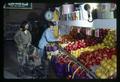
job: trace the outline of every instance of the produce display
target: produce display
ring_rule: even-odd
[[[99,29],[99,37],[97,36],[91,35],[91,36],[86,34],[86,29],[84,28],[85,29],[80,29],[79,33],[77,29],[72,29],[69,34],[70,35],[64,35],[62,36],[62,40],[63,41],[59,42],[59,46],[55,44],[51,44],[47,46],[48,55],[49,54],[58,54],[56,55],[51,55],[51,60],[53,67],[55,70],[57,76],[61,78],[74,79],[90,79],[92,78],[90,74],[89,76],[89,72],[88,74],[85,69],[72,60],[69,56],[70,55],[74,56],[78,62],[82,63],[88,70],[94,73],[97,78],[104,79],[112,79],[116,77],[117,67],[117,61],[116,44],[116,34],[114,30],[104,29]],[[62,48],[67,51],[69,55],[66,55],[66,54],[59,51],[59,50],[60,46]],[[94,34],[94,31],[96,30],[92,30],[92,34]]]
[[[99,44],[93,46],[89,46],[89,49],[94,49],[90,51],[90,50],[84,52],[80,54],[78,58],[77,57],[78,61],[79,61],[85,65],[88,69],[90,69],[96,65],[98,65],[98,67],[95,71],[96,76],[99,78],[103,79],[112,78],[112,75],[115,79],[114,75],[116,74],[117,68],[116,69],[117,64],[116,59],[117,61],[116,56],[117,52],[116,54],[116,47],[115,49],[116,44],[115,31],[113,31],[109,30],[108,33],[103,40],[103,42]]]
[[[104,35],[102,37],[102,38],[95,37],[93,38],[88,37],[90,38],[88,38],[76,41],[63,44],[60,44],[60,47],[61,45],[64,49],[65,47],[65,51],[66,50],[72,55],[77,58],[78,57],[80,56],[82,52],[91,51],[89,52],[94,51],[100,49],[106,48],[110,48],[115,47],[116,42],[114,41],[116,41],[115,38],[115,31],[113,31],[109,30],[110,31],[107,30],[105,30],[105,32],[103,31],[104,32],[99,31],[102,32],[99,34]],[[104,33],[107,34],[106,36],[101,33]],[[107,32],[107,31],[108,31],[108,35]],[[103,37],[104,36],[104,39]]]

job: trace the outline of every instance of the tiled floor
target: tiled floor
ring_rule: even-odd
[[[15,45],[14,41],[5,41],[4,44],[4,78],[8,79],[6,78],[11,79],[17,79],[18,78],[17,75],[17,71],[19,68],[18,67],[18,63],[16,57],[16,53],[17,49]],[[53,69],[52,68],[51,66],[49,69],[49,72],[48,79],[55,79],[58,77],[56,77]]]

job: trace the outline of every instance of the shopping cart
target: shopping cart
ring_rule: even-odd
[[[40,56],[38,52],[38,48],[37,48],[32,45],[30,45],[30,46],[24,49],[25,50],[24,53],[18,51],[17,53],[17,57],[19,66],[18,76],[21,78],[26,79],[28,78],[33,79],[42,79],[46,78],[46,75],[44,73],[44,68],[41,64],[41,60]]]

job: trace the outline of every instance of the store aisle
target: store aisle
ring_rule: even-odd
[[[11,77],[12,74],[12,77],[11,79],[16,79],[17,75],[16,77],[18,67],[18,63],[16,57],[16,51],[17,49],[14,44],[14,41],[4,41],[4,78],[6,78]]]

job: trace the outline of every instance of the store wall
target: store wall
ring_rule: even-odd
[[[37,15],[42,17],[44,12],[46,11],[47,5],[48,4],[40,3],[33,3],[33,8],[31,9],[4,9],[4,22],[7,23],[14,22],[18,22],[18,23],[23,21],[23,20],[27,19],[28,15],[33,12],[37,14]],[[39,18],[39,17],[38,16],[38,18]],[[42,20],[41,19],[41,21],[42,21]]]

